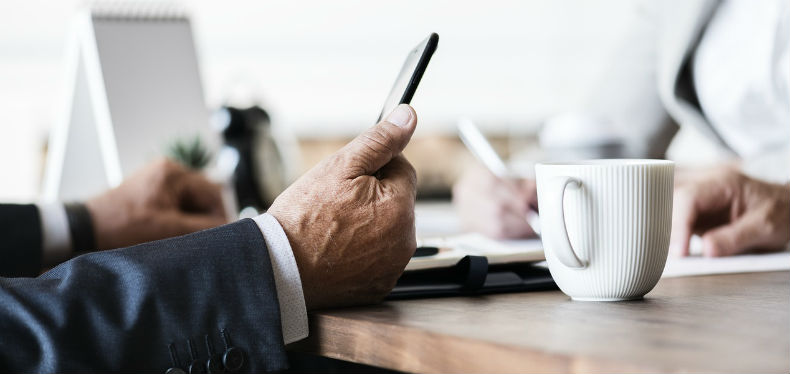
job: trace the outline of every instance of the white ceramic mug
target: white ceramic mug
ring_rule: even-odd
[[[666,160],[610,159],[560,163],[536,164],[536,176],[542,240],[550,271],[560,289],[575,300],[600,301],[611,301],[641,298],[655,286],[661,275],[667,258],[671,227],[674,163]]]

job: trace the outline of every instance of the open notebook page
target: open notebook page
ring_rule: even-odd
[[[431,246],[440,248],[438,255],[412,258],[406,268],[407,271],[454,266],[461,259],[468,255],[484,256],[488,258],[489,264],[496,264],[518,262],[529,262],[542,261],[545,257],[540,239],[514,240],[494,240],[477,233],[467,233],[456,235],[424,238],[418,239],[418,246]]]

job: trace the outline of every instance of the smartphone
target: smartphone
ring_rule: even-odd
[[[414,94],[426,68],[430,60],[438,45],[439,36],[435,33],[432,33],[409,53],[395,82],[385,102],[379,117],[377,123],[385,116],[389,114],[398,104],[409,104]]]

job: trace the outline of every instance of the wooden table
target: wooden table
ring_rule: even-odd
[[[338,359],[409,372],[780,372],[790,373],[790,272],[772,272],[663,279],[644,300],[612,303],[590,302],[574,302],[558,291],[525,293],[475,297],[413,300],[389,302],[380,305],[313,313],[310,318],[310,338],[290,348]]]

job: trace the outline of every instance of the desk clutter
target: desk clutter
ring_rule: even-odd
[[[388,299],[392,300],[427,297],[480,295],[497,293],[539,291],[557,288],[545,261],[543,245],[540,239],[508,240],[495,240],[478,233],[462,233],[422,237],[418,239],[418,255],[412,258]],[[669,256],[660,278],[670,278],[719,274],[750,273],[790,270],[790,250],[772,254],[744,255],[720,258],[701,257],[701,239],[695,235],[690,243],[692,256],[686,257]],[[456,227],[441,227],[437,222],[451,222],[455,220],[454,213],[450,207],[433,203],[417,205],[418,231],[433,231],[446,232],[459,229]]]
[[[404,273],[391,293],[388,299],[398,299],[424,297],[455,296],[512,292],[519,292],[557,289],[546,266],[536,266],[545,259],[540,239],[497,241],[476,233],[465,234],[433,237],[418,240],[418,253],[426,249],[434,249],[433,254],[427,255],[416,254],[408,264]]]

